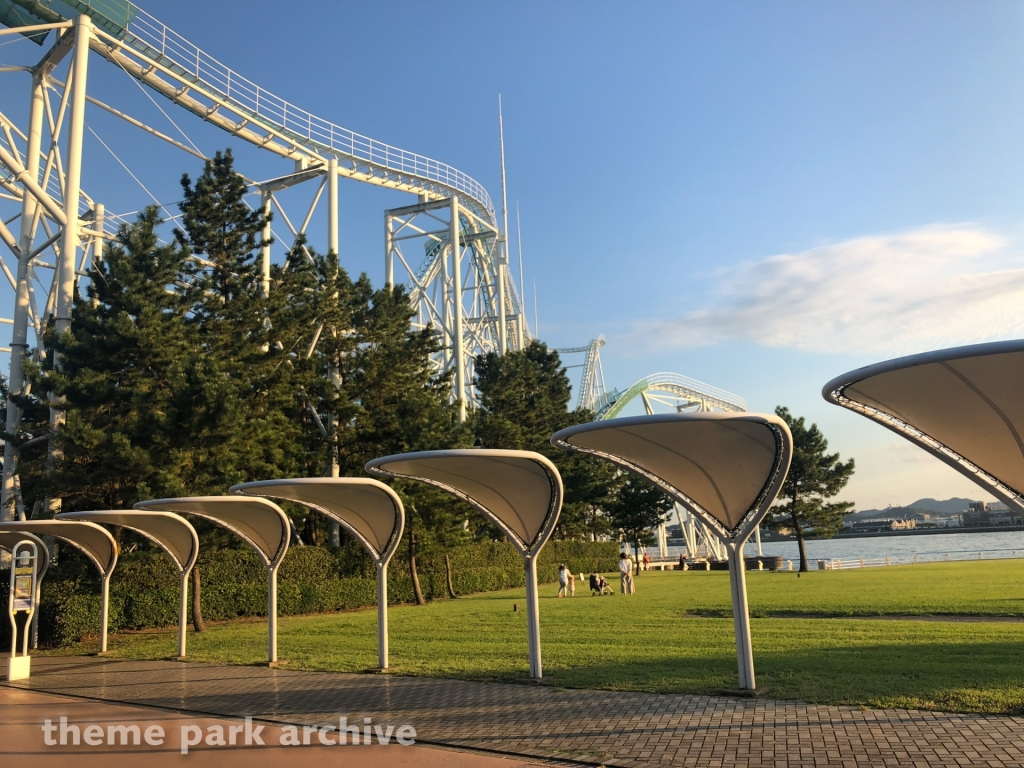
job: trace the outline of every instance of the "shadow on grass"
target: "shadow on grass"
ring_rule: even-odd
[[[879,644],[868,646],[803,649],[784,652],[754,651],[758,687],[769,688],[769,698],[805,701],[809,703],[993,714],[1024,715],[1024,666],[1019,663],[1021,644],[1012,642],[973,643]],[[668,657],[625,662],[595,662],[584,667],[547,669],[544,683],[564,687],[688,694],[716,695],[737,685],[736,656],[725,654],[697,657]]]

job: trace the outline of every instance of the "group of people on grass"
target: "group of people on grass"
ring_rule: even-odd
[[[635,588],[633,576],[633,561],[626,552],[620,552],[618,567],[620,574],[620,587],[621,593],[631,595],[635,593]],[[559,586],[558,597],[575,597],[575,577],[565,564],[561,563],[559,567],[558,576]],[[614,594],[608,580],[595,571],[590,574],[589,583],[592,595]],[[645,570],[649,563],[649,559],[645,552],[644,557]]]

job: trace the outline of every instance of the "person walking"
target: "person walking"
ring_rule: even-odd
[[[621,593],[625,595],[631,595],[635,593],[634,582],[632,572],[633,565],[632,560],[625,552],[621,552],[619,562]]]
[[[561,563],[559,566],[558,575],[558,579],[560,587],[557,596],[558,598],[569,596],[570,592],[570,587],[572,576],[565,564]]]
[[[648,572],[651,560],[647,552],[645,551],[642,558],[643,564],[643,570]]]

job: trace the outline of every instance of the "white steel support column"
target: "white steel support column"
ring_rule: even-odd
[[[27,350],[30,300],[29,281],[29,256],[32,250],[34,237],[33,226],[38,205],[35,196],[26,191],[23,197],[22,206],[12,339],[9,384],[9,393],[22,394],[24,389],[23,361]],[[26,153],[26,167],[28,179],[37,183],[39,178],[39,158],[44,112],[44,84],[41,74],[33,74]],[[14,441],[6,440],[4,450],[2,494],[0,501],[0,521],[9,521],[15,518],[15,488],[16,454]],[[9,401],[6,422],[6,432],[11,435],[16,434],[21,418],[21,410]]]
[[[338,214],[339,203],[338,198],[338,163],[336,157],[330,156],[328,167],[328,250],[339,255],[339,237]]]
[[[339,252],[338,193],[338,163],[336,157],[330,156],[328,164],[328,177],[327,181],[328,199],[328,251],[338,256]],[[330,476],[335,478],[340,476],[340,470],[337,449],[333,442],[336,438],[337,428],[337,416],[332,412],[329,416],[328,432],[332,443],[329,447],[329,466]],[[335,520],[328,523],[328,543],[331,548],[340,548],[340,526]],[[340,389],[341,381],[338,368],[333,366],[329,370],[329,378],[336,389]],[[337,333],[337,329],[330,329],[332,334]]]
[[[188,586],[189,572],[181,573],[180,583],[179,618],[178,649],[178,657],[182,658],[186,656],[186,630],[187,622]]]
[[[101,585],[101,616],[100,639],[99,652],[104,654],[107,650],[108,630],[109,604],[109,583],[112,571],[103,575]]]
[[[264,188],[261,193],[261,212],[265,219],[262,235],[261,260],[262,271],[261,284],[261,291],[264,298],[269,297],[270,291],[271,259],[271,248],[270,241],[272,237],[270,218],[271,208],[271,191]]]
[[[67,220],[63,233],[58,271],[58,282],[55,323],[58,336],[70,329],[75,282],[76,257],[80,242],[79,206],[81,189],[81,179],[88,61],[92,24],[88,16],[77,16],[74,22],[74,68],[63,203]]]
[[[459,421],[465,423],[467,415],[466,403],[465,354],[463,331],[463,315],[461,258],[459,202],[457,196],[452,196],[451,201],[450,242],[452,252],[454,319],[454,361],[456,369],[456,386],[459,404]]]
[[[93,246],[92,265],[98,265],[104,259],[105,239],[102,235],[104,231],[105,221],[105,205],[101,203],[94,203],[94,228],[99,234],[93,237]]]
[[[526,598],[528,633],[528,644],[531,679],[542,679],[542,667],[539,616],[539,602],[538,597],[536,560],[534,556],[526,555],[524,559],[526,588]]]
[[[277,610],[277,568],[273,566],[267,568],[268,580],[268,664],[275,664],[277,661],[277,618],[276,614]]]
[[[388,212],[385,212],[385,283],[386,287],[394,289],[394,255],[393,251],[394,243],[393,225],[392,220]]]
[[[382,670],[389,668],[388,619],[387,565],[379,561],[376,563],[378,592],[378,639],[379,665]]]
[[[730,581],[738,662],[739,688],[746,690],[756,689],[745,577],[745,563],[743,553],[744,541],[729,541],[725,546],[728,553]]]

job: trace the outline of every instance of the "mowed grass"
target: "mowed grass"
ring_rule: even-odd
[[[822,703],[993,713],[1024,713],[1024,621],[968,621],[972,617],[1024,617],[1024,561],[991,561],[807,573],[747,573],[758,687],[769,687],[771,697]],[[637,576],[637,595],[595,598],[582,588],[574,599],[555,599],[556,586],[542,585],[540,602],[545,685],[668,693],[715,693],[738,684],[727,572],[649,572]],[[398,674],[457,677],[466,679],[518,682],[528,679],[524,590],[509,590],[414,606],[390,607],[391,662]],[[376,610],[371,609],[333,614],[281,618],[279,624],[279,655],[294,669],[354,672],[376,666]],[[211,625],[208,632],[189,635],[189,654],[196,661],[248,664],[266,659],[266,621],[235,621]],[[142,659],[167,657],[175,654],[176,631],[163,630],[112,635],[110,646],[113,656]],[[856,619],[842,616],[939,616],[940,620]],[[81,653],[94,649],[92,642],[60,652]]]

